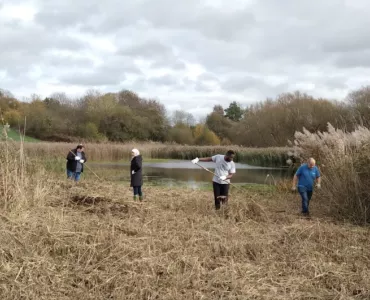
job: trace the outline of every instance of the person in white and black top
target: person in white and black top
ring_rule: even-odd
[[[203,162],[213,162],[216,164],[215,169],[215,174],[216,174],[213,178],[213,186],[215,205],[216,210],[220,209],[221,205],[220,196],[228,197],[228,195],[230,180],[236,172],[235,164],[233,161],[235,155],[235,151],[230,150],[224,155],[219,154],[211,157],[201,158],[196,158],[191,162],[195,164],[200,161]]]

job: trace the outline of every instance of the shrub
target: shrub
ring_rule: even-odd
[[[188,126],[183,126],[179,125],[170,129],[169,133],[169,137],[170,141],[180,144],[184,144],[189,145],[193,144],[194,140],[193,136],[192,131]]]

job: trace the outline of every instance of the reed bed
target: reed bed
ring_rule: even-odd
[[[128,160],[132,148],[138,148],[145,157],[157,159],[183,159],[190,160],[196,157],[200,157],[209,156],[221,153],[225,153],[227,150],[232,149],[236,151],[236,161],[253,165],[276,167],[286,166],[287,155],[289,148],[248,148],[237,146],[186,146],[169,144],[153,143],[139,143],[129,142],[131,143],[117,144],[112,143],[102,144],[86,144],[86,152],[90,161],[115,161]],[[70,149],[76,147],[76,144],[66,143],[51,143],[41,142],[39,143],[26,143],[24,146],[26,155],[30,157],[36,157],[40,156],[52,158],[56,158],[65,157]]]
[[[370,231],[368,227],[355,225],[332,217],[320,192],[314,195],[311,212],[314,218],[310,220],[300,218],[298,214],[300,204],[297,195],[289,194],[282,189],[250,190],[246,193],[231,188],[229,208],[216,213],[213,208],[212,192],[180,188],[161,188],[144,186],[145,202],[133,202],[131,191],[127,185],[101,180],[85,179],[78,185],[47,172],[42,166],[43,156],[28,160],[22,147],[0,142],[0,179],[2,183],[0,191],[0,299],[36,299],[40,300],[61,299],[133,299],[151,300],[158,299],[285,299],[370,299],[370,250],[368,246]]]

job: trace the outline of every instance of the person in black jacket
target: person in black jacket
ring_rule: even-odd
[[[143,199],[142,187],[143,183],[142,176],[142,157],[140,154],[139,150],[135,149],[133,149],[131,153],[131,157],[132,156],[130,169],[131,175],[131,185],[129,186],[133,187],[134,199],[135,200],[137,200],[138,195],[141,202]]]
[[[80,144],[74,149],[70,150],[67,156],[67,162],[66,166],[67,172],[67,178],[75,180],[77,182],[79,181],[84,168],[84,164],[87,160],[87,159],[84,152],[84,145]]]

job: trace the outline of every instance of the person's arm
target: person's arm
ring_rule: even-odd
[[[236,169],[234,164],[233,166],[229,172],[229,175],[225,178],[227,179],[231,179],[236,172]]]
[[[139,161],[136,159],[135,159],[132,164],[132,175],[136,173],[140,170],[142,166],[142,163],[139,159]]]
[[[206,157],[204,158],[199,158],[199,161],[205,162],[209,162],[213,161],[212,157]]]
[[[295,189],[298,181],[298,176],[295,174],[293,178],[292,190],[293,189]]]
[[[213,158],[213,157],[198,158],[198,157],[196,158],[191,161],[193,164],[197,164],[199,161],[204,162],[209,162],[214,161]]]
[[[316,183],[316,187],[321,188],[321,175],[319,169],[317,168]]]
[[[300,176],[302,171],[302,167],[299,167],[296,173],[293,178],[292,189],[295,190],[296,188],[299,177]]]
[[[67,155],[67,160],[75,160],[75,156],[73,152],[71,151],[69,151]]]
[[[137,172],[142,168],[142,162],[141,160],[137,160],[136,158],[134,165],[134,171]]]

